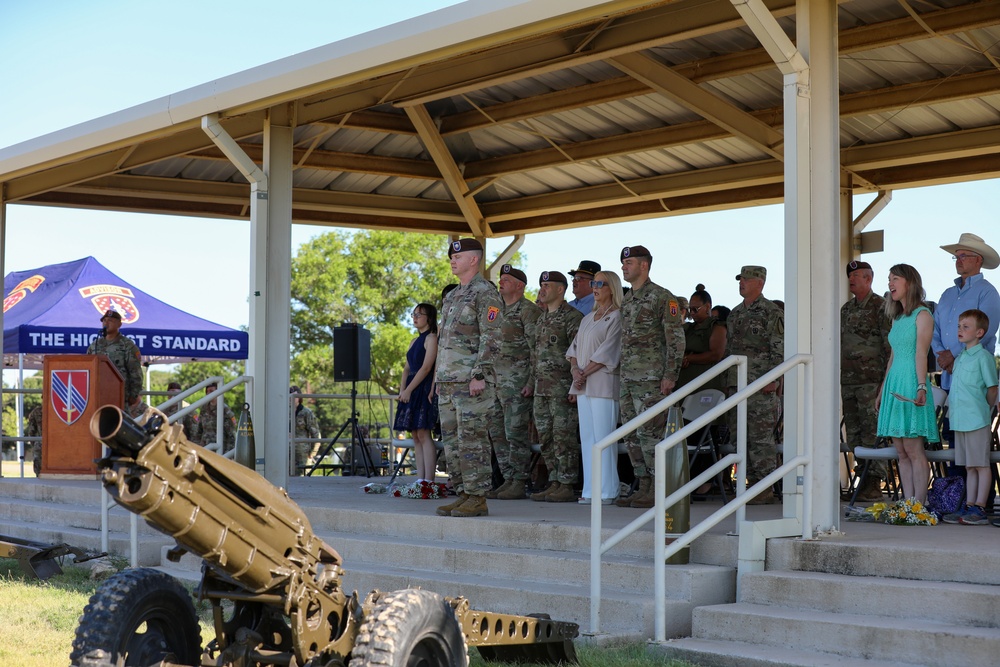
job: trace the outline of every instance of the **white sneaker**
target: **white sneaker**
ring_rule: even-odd
[[[578,499],[578,504],[583,505],[590,505],[592,501],[591,500],[590,498],[584,498],[582,497]]]

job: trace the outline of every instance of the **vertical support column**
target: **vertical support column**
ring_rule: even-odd
[[[4,258],[6,246],[6,182],[0,182],[0,278],[6,275]],[[18,451],[19,457],[23,456],[23,442],[18,442]],[[0,332],[3,332],[3,312],[0,308]],[[2,382],[0,382],[0,405],[3,405]],[[0,357],[2,357],[2,340],[0,340]],[[37,445],[34,450],[36,456],[40,448]],[[21,473],[23,477],[23,458],[22,460]],[[23,378],[20,382],[21,389],[23,387]],[[23,425],[23,420],[18,423]],[[4,299],[7,294],[3,294]]]
[[[288,107],[282,106],[270,109],[264,129],[264,170],[268,183],[267,199],[258,206],[258,219],[252,221],[252,255],[251,336],[256,328],[258,335],[257,340],[251,337],[251,346],[255,361],[253,371],[255,433],[258,442],[264,444],[265,476],[274,485],[287,487],[290,451],[288,434],[290,414],[287,394],[290,378],[290,270],[292,207],[293,121]],[[260,220],[261,208],[266,212]]]
[[[839,362],[840,356],[839,301],[830,297],[839,293],[840,277],[845,258],[841,253],[830,253],[831,248],[841,248],[838,53],[838,17],[836,0],[798,0],[797,34],[799,47],[810,64],[811,103],[809,107],[807,135],[810,149],[800,174],[807,182],[799,182],[798,188],[809,192],[808,217],[799,220],[798,228],[809,235],[808,263],[801,267],[807,276],[811,296],[809,308],[799,311],[798,318],[808,332],[808,350],[800,345],[800,352],[810,351],[814,356],[815,385],[812,430],[806,437],[813,447],[811,468],[814,496],[812,517],[804,518],[816,529],[823,531],[839,529]]]

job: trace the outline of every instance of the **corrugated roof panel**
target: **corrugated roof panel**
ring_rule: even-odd
[[[702,119],[698,114],[658,94],[652,93],[644,95],[632,97],[617,103],[633,107],[648,115],[661,121],[666,125],[672,125],[692,122]]]
[[[327,189],[331,183],[343,173],[339,171],[321,170],[316,169],[298,168],[293,173],[293,187],[304,189],[313,189],[318,190]]]
[[[783,106],[783,84],[781,74],[775,70],[765,70],[760,72],[726,79],[721,79],[701,84],[703,88],[709,90],[738,109],[745,110],[757,110]]]
[[[912,107],[898,112],[891,116],[891,123],[902,132],[911,137],[927,136],[956,130],[956,126],[953,122],[928,107]]]
[[[842,132],[846,132],[851,138],[851,142],[842,146],[842,148],[859,144],[872,144],[909,138],[909,135],[893,124],[891,113],[881,114],[842,119],[841,124]]]

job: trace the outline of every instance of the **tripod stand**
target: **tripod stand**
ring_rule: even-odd
[[[360,413],[356,411],[356,400],[357,394],[356,381],[352,381],[351,398],[351,414],[344,422],[334,438],[326,445],[313,465],[306,474],[310,476],[334,447],[341,436],[347,429],[351,428],[351,453],[350,474],[355,474],[357,467],[354,456],[355,444],[359,442],[362,459],[367,477],[371,477],[375,467],[371,459],[366,440],[359,424],[358,417]]]

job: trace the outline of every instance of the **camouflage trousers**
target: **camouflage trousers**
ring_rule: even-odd
[[[549,470],[549,481],[556,481],[562,484],[574,485],[579,481],[580,449],[578,438],[578,411],[574,404],[569,403],[565,395],[552,397],[535,395],[533,403],[533,410],[535,423],[539,436],[541,454]]]
[[[532,416],[533,398],[522,396],[519,389],[497,388],[493,412],[489,419],[489,431],[494,451],[504,480],[527,481],[529,474],[528,467],[531,455],[528,433]]]
[[[664,412],[624,438],[636,478],[654,475],[654,466],[655,446],[665,437],[666,413]],[[620,420],[623,425],[654,405],[664,398],[660,391],[660,384],[659,380],[627,381],[623,379],[620,385],[619,404]]]
[[[299,472],[300,468],[309,465],[311,461],[311,455],[317,443],[311,442],[296,442],[294,445],[295,456],[294,457],[295,468],[293,469],[292,474],[306,474],[303,472]],[[304,436],[295,436],[298,437],[306,437]]]
[[[747,399],[747,470],[748,486],[756,483],[775,470],[778,464],[778,450],[775,437],[775,431],[781,411],[782,398],[775,393],[766,394],[758,393]],[[729,413],[733,415],[734,424],[733,433],[735,433],[735,409]]]
[[[468,383],[439,383],[437,387],[439,394],[439,415],[448,471],[456,492],[464,492],[473,496],[484,496],[492,487],[491,449],[487,424],[494,408],[495,396],[495,385],[487,384],[480,396],[470,396]]]
[[[875,407],[876,398],[880,388],[880,383],[870,383],[866,384],[841,385],[841,394],[846,435],[846,443],[851,451],[855,446],[876,447],[878,442],[876,434],[877,430],[878,413]],[[887,473],[886,462],[872,459],[869,467],[868,478],[886,479]],[[863,461],[856,461],[855,472],[860,474],[864,466]]]

